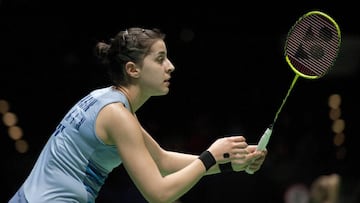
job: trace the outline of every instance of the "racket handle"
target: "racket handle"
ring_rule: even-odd
[[[264,133],[261,137],[258,143],[256,151],[257,150],[265,150],[268,143],[270,139],[272,132],[272,126],[271,126],[267,128]],[[254,172],[249,169],[249,167],[248,167],[244,170],[249,174],[253,174]]]
[[[258,143],[257,150],[265,150],[268,143],[270,139],[272,132],[272,128],[270,127],[268,127],[260,139]]]

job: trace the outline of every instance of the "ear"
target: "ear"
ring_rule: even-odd
[[[125,70],[128,75],[133,78],[138,78],[140,75],[140,70],[138,66],[133,62],[127,62],[125,66]]]

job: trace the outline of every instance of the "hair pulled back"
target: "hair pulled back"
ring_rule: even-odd
[[[148,54],[151,47],[156,41],[160,40],[164,40],[165,34],[158,29],[145,29],[137,27],[134,27],[121,31],[113,38],[111,38],[109,42],[98,42],[95,47],[95,54],[102,64],[108,66],[108,73],[111,80],[116,86],[126,83],[126,77],[124,69],[126,63],[130,61],[136,63],[141,64],[146,55]]]

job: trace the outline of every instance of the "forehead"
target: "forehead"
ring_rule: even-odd
[[[158,40],[151,46],[150,51],[149,55],[150,54],[156,54],[165,52],[165,54],[167,50],[166,49],[166,45],[164,41],[162,40]]]

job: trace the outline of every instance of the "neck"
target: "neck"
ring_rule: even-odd
[[[116,86],[115,88],[119,91],[121,91],[126,97],[129,103],[130,107],[132,113],[134,113],[145,103],[146,99],[142,99],[140,92],[136,87],[137,86]]]
[[[119,86],[115,87],[115,88],[124,94],[128,101],[130,108],[131,113],[134,113],[133,105],[132,104],[133,102],[130,97],[127,89],[121,86]]]

